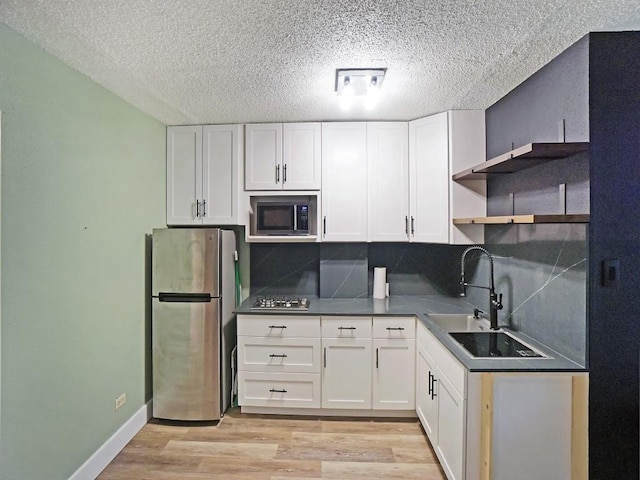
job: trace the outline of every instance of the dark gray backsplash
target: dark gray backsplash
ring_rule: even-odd
[[[387,271],[387,281],[390,283],[390,295],[419,295],[442,294],[455,296],[459,294],[460,266],[460,258],[464,247],[448,245],[407,243],[371,243],[369,247],[369,296],[373,290],[373,268],[377,266],[386,267]]]
[[[441,294],[457,295],[459,290],[460,256],[464,248],[459,246],[404,243],[329,243],[315,244],[251,244],[250,258],[251,264],[251,295],[282,294],[315,295],[334,298],[352,298],[372,296],[373,268],[377,266],[386,266],[391,295],[418,295]]]
[[[319,276],[320,282],[319,297],[324,298],[360,298],[368,296],[367,281],[368,255],[366,243],[322,243],[320,247],[320,255]]]
[[[320,256],[319,251],[319,244],[271,243],[267,244],[251,243],[250,248],[250,294],[255,295],[284,294],[293,295],[317,295],[319,282],[318,277]]]

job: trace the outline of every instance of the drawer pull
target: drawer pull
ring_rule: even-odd
[[[379,350],[380,349],[376,348],[376,369],[380,368],[379,367]]]
[[[272,358],[287,358],[287,355],[285,354],[270,354],[269,357]]]
[[[287,390],[285,389],[276,389],[272,388],[268,391],[272,393],[287,393]]]
[[[403,331],[406,329],[403,327],[386,327],[386,330],[391,331],[393,330],[398,331]]]
[[[269,328],[272,329],[276,328],[281,329],[285,329],[288,327],[285,325],[269,325]]]
[[[339,330],[356,330],[356,327],[338,327]]]

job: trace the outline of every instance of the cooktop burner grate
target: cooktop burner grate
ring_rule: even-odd
[[[251,309],[256,310],[269,310],[274,311],[278,310],[289,311],[307,311],[309,308],[309,298],[301,297],[278,295],[274,295],[270,296],[263,296],[257,297]]]

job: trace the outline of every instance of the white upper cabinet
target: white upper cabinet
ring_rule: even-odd
[[[203,175],[202,186],[203,192],[202,223],[208,225],[237,224],[239,211],[239,193],[241,189],[239,171],[241,163],[243,148],[242,125],[213,125],[203,127],[203,152],[202,163]]]
[[[453,243],[457,244],[480,243],[484,242],[484,231],[480,228],[464,230],[464,226],[454,226],[451,220],[453,216],[463,216],[486,215],[486,182],[482,181],[471,182],[466,185],[458,184],[451,180],[451,174],[472,165],[485,157],[485,133],[484,112],[479,110],[472,111],[450,111],[409,122],[410,208],[409,230],[411,241],[430,243]]]
[[[409,228],[411,240],[428,243],[449,243],[449,212],[448,208],[449,186],[448,151],[448,116],[446,112],[410,122],[409,126],[410,158],[410,214]]]
[[[282,124],[249,124],[245,126],[245,190],[282,190]]]
[[[199,214],[199,203],[202,196],[202,126],[178,126],[167,128],[167,203],[166,207],[167,225],[194,225],[203,223]]]
[[[449,178],[450,186],[449,190],[450,216],[450,235],[449,244],[469,244],[484,243],[484,227],[480,225],[454,225],[451,219],[481,216],[486,216],[486,180],[466,180],[457,182],[451,180],[451,175],[486,161],[486,143],[485,114],[483,110],[474,110],[464,111],[449,111]]]
[[[321,123],[288,123],[283,125],[283,190],[320,190],[321,186]]]
[[[240,186],[239,181],[243,148],[242,135],[242,125],[216,125],[214,126],[176,126],[167,128],[167,225],[183,226],[190,225],[219,225],[238,224]]]
[[[321,183],[320,179],[321,169],[321,128],[320,123],[278,124],[246,124],[245,190],[319,190]]]
[[[409,241],[409,185],[408,124],[404,122],[372,122],[367,124],[368,199],[368,241]]]
[[[322,241],[356,242],[367,241],[367,125],[363,122],[322,123]]]

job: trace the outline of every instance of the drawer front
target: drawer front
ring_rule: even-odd
[[[285,338],[253,337],[239,336],[238,341],[238,370],[268,372],[320,373],[321,343],[320,338]]]
[[[322,317],[322,338],[371,338],[372,330],[372,317],[339,316],[337,317]]]
[[[447,379],[456,391],[464,398],[466,398],[466,369],[440,342],[425,326],[419,323],[417,331],[417,342],[422,345],[434,361],[438,368]]]
[[[303,408],[320,408],[320,374],[280,373],[269,373],[240,371],[238,373],[239,405],[246,406],[280,407]]]
[[[373,338],[380,339],[411,339],[415,338],[415,317],[373,317]]]
[[[320,317],[316,316],[284,315],[238,315],[237,326],[237,335],[242,336],[275,337],[277,338],[290,337],[320,337]]]

